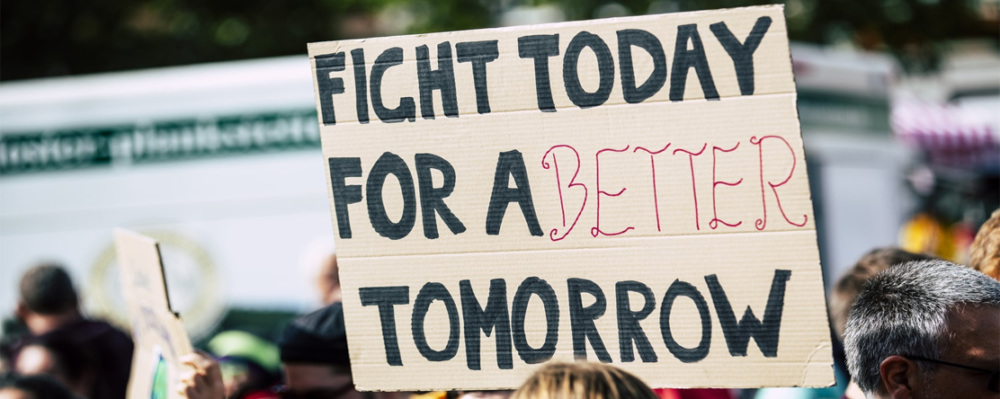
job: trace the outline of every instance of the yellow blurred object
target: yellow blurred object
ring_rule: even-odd
[[[900,233],[899,242],[901,248],[909,252],[927,254],[939,256],[938,251],[940,250],[944,234],[942,226],[935,218],[928,214],[924,213],[918,213],[902,226]]]
[[[447,399],[447,391],[434,391],[421,394],[411,394],[410,399]]]

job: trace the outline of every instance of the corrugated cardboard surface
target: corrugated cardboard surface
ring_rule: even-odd
[[[360,164],[360,174],[327,175],[335,230],[354,378],[359,389],[402,390],[516,388],[535,367],[521,356],[544,346],[547,315],[540,296],[531,295],[523,316],[527,351],[512,350],[512,368],[499,369],[495,329],[489,337],[480,332],[480,370],[468,364],[460,282],[467,279],[481,308],[486,305],[492,279],[504,279],[508,318],[518,287],[531,277],[546,281],[556,295],[558,330],[553,359],[571,360],[575,357],[570,305],[570,279],[593,280],[603,295],[607,310],[592,322],[612,362],[657,387],[827,386],[833,382],[831,352],[814,226],[782,8],[773,6],[498,29],[309,44],[316,79],[341,79],[343,94],[317,88],[317,96],[331,96],[336,123],[321,125],[325,167],[331,159]],[[667,80],[654,95],[636,104],[624,101],[618,35],[623,30],[643,30],[658,38],[666,60]],[[738,321],[748,306],[757,320],[762,319],[777,276],[787,276],[781,308],[776,353],[765,354],[752,337],[744,355],[728,346],[709,281],[718,281]],[[570,97],[574,79],[564,79],[564,60],[575,37],[600,37],[613,61],[612,90],[605,101],[581,108]],[[623,362],[619,339],[617,282],[637,281],[652,291],[654,308],[639,324],[656,357]],[[465,229],[449,227],[435,211],[438,238],[425,237],[417,154],[434,154],[454,169],[454,189],[442,200]],[[445,116],[441,90],[432,91],[434,119],[422,117],[416,57],[418,47],[427,45],[431,69],[439,69],[438,47],[443,42],[451,50],[458,116]],[[533,235],[519,202],[508,203],[498,235],[486,233],[491,194],[506,188],[527,191],[502,169],[497,189],[494,184],[499,158],[520,153],[541,235]],[[694,24],[719,98],[707,100],[695,68],[688,69],[683,100],[670,101],[675,47],[697,52],[693,39],[677,44],[678,33]],[[754,92],[741,91],[733,61],[710,26],[722,21],[740,43],[763,18],[772,20],[752,56]],[[407,302],[393,305],[400,365],[390,365],[379,306],[362,306],[359,290],[375,287],[408,287]],[[519,57],[519,37],[558,34],[558,54],[547,58],[553,110],[539,110],[535,59]],[[390,238],[377,231],[369,217],[369,177],[375,163],[398,155],[408,171],[376,180],[389,224],[402,222],[405,236]],[[384,70],[380,91],[385,108],[394,108],[410,96],[415,106],[414,119],[389,123],[381,121],[372,106],[371,80],[375,60],[393,46],[401,48],[403,61]],[[457,61],[457,43],[497,41],[498,57],[485,65],[490,112],[478,113],[472,63]],[[598,93],[601,76],[595,44],[580,50],[576,73],[583,93]],[[710,337],[701,330],[704,321],[691,295],[676,296],[665,319],[661,313],[666,292],[674,284],[691,285],[706,305]],[[343,188],[335,190],[331,181],[361,191],[361,200],[347,204],[350,239],[338,223],[334,199],[351,197]],[[636,83],[641,85],[655,68],[648,51],[631,46]],[[683,353],[707,341],[708,353],[683,363],[661,333],[664,324]],[[447,292],[419,310],[418,292],[439,282]],[[365,90],[358,92],[353,54],[364,52]],[[317,59],[340,53],[344,56],[343,70],[317,67]],[[431,169],[431,188],[446,187],[445,172]],[[360,124],[356,107],[363,92],[370,121]],[[422,324],[427,346],[422,354],[412,331]],[[587,360],[598,360],[592,334],[585,341]],[[582,309],[589,309],[600,294],[580,293]],[[629,312],[640,312],[645,298],[633,292]],[[457,321],[450,324],[448,296],[454,302]],[[407,234],[407,212],[415,219]]]
[[[128,398],[149,398],[154,388],[154,375],[161,357],[166,367],[166,392],[169,398],[180,397],[176,387],[179,381],[179,357],[194,352],[181,320],[170,309],[158,244],[154,239],[123,229],[114,229],[115,245],[121,272],[121,282],[132,328],[132,334],[135,346],[128,394]]]

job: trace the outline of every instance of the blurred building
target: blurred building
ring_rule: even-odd
[[[868,250],[877,246],[901,246],[910,251],[937,256],[961,263],[967,262],[967,250],[977,229],[1000,204],[1000,55],[991,44],[979,42],[956,42],[942,62],[941,70],[922,75],[904,74],[895,59],[885,54],[859,52],[802,44],[791,45],[799,102],[799,113],[807,155],[825,279],[828,285]]]
[[[840,50],[805,44],[792,44],[793,67],[798,94],[799,114],[807,160],[825,282],[829,285],[864,253],[876,246],[895,245],[897,230],[914,204],[905,184],[905,174],[915,155],[901,146],[893,139],[889,123],[890,107],[890,92],[900,75],[900,68],[892,57],[882,54]]]
[[[978,228],[1000,204],[1000,56],[993,42],[966,41],[953,44],[938,73],[905,78],[894,92],[891,120],[894,134],[897,140],[920,154],[922,158],[907,177],[918,201],[916,209],[901,230],[900,244],[909,251],[929,253],[961,263],[968,262],[968,249]]]
[[[0,291],[0,314],[10,316],[18,294],[13,288],[22,271],[40,260],[54,260],[68,265],[81,289],[87,311],[125,322],[110,228],[127,227],[160,239],[171,296],[196,340],[219,323],[227,307],[299,312],[319,304],[311,278],[322,257],[334,249],[308,60],[307,56],[278,58],[74,77],[31,80],[0,84],[0,260],[0,280],[7,286]]]

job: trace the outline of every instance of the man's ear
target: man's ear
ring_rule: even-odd
[[[912,397],[913,391],[913,384],[917,382],[917,371],[916,364],[911,360],[899,355],[893,355],[884,359],[880,365],[881,387],[890,398],[899,399],[907,399]]]

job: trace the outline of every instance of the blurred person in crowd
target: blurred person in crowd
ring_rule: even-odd
[[[845,347],[849,369],[861,390],[870,398],[1000,398],[998,379],[1000,369],[1000,283],[977,271],[942,260],[912,262],[895,266],[871,278],[864,286],[853,306],[845,330]]]
[[[95,364],[92,348],[72,342],[66,336],[43,336],[36,338],[21,348],[14,369],[16,373],[23,375],[46,375],[51,376],[78,396],[82,398],[88,398],[93,391],[98,371],[92,368]]]
[[[589,362],[550,362],[535,371],[512,395],[510,399],[616,399],[621,398],[658,399],[657,395],[642,381],[632,374],[608,364]]]
[[[357,392],[352,378],[342,306],[339,301],[296,319],[285,328],[279,340],[280,357],[283,364],[285,385],[274,389],[274,396],[257,396],[253,399],[276,398],[377,398],[382,399],[407,398],[411,394],[407,392]],[[186,393],[189,399],[216,399],[222,397],[213,387],[223,385],[221,374],[212,370],[218,368],[218,363],[204,354],[195,354],[187,359],[188,375],[198,377],[183,379],[179,390]]]
[[[288,398],[301,397],[362,398],[362,394],[355,390],[351,372],[342,304],[335,302],[318,310],[293,320],[284,330],[279,340],[280,355],[285,374],[285,385],[279,389],[279,396]]]
[[[653,393],[660,399],[730,399],[734,397],[729,389],[706,389],[702,388],[694,389],[653,389]],[[457,399],[506,399],[510,398],[514,391],[510,390],[496,390],[492,391],[462,391],[456,392]]]
[[[279,382],[280,362],[279,350],[276,345],[248,332],[232,330],[222,332],[214,336],[207,344],[207,349],[217,357],[225,387],[226,397],[232,399],[251,398],[255,396],[261,396],[263,392],[270,392],[270,388]]]
[[[30,333],[24,323],[15,316],[3,319],[0,323],[0,374],[11,372],[13,370],[12,359],[14,346],[26,335]]]
[[[50,376],[46,375],[42,375],[22,376],[9,373],[0,375],[0,399],[79,399],[70,390],[58,381]]]
[[[316,285],[320,294],[320,298],[323,304],[328,305],[342,300],[342,295],[339,276],[339,270],[337,262],[337,255],[333,253],[324,258],[321,264],[316,280]]]
[[[88,349],[95,356],[87,357],[84,369],[93,371],[91,389],[85,396],[91,399],[119,399],[125,397],[131,364],[133,345],[131,337],[103,321],[86,319],[80,311],[77,293],[69,275],[62,267],[54,264],[41,264],[26,271],[19,282],[19,299],[15,312],[17,317],[27,326],[29,333],[12,344],[10,350],[12,363],[16,365],[22,349],[35,342],[65,342]]]
[[[979,230],[970,248],[970,259],[969,266],[995,279],[1000,280],[1000,209],[996,209],[992,214],[991,218],[984,223]]]
[[[183,367],[179,373],[177,391],[180,396],[189,399],[224,399],[227,394],[220,366],[211,356],[200,352],[196,352],[181,357],[180,361]],[[261,397],[274,397],[270,395]]]

